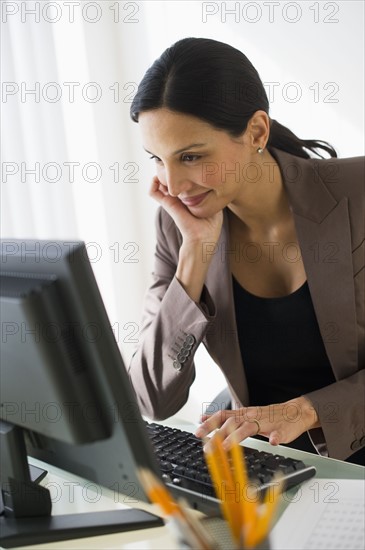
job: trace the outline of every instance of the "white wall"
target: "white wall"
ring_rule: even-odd
[[[186,36],[198,36],[218,39],[242,50],[254,64],[271,95],[271,116],[286,125],[301,137],[329,140],[343,157],[363,154],[364,138],[364,50],[363,35],[364,3],[359,1],[322,2],[240,2],[150,1],[146,2],[82,1],[75,7],[73,23],[69,6],[61,1],[40,3],[39,18],[28,11],[37,9],[35,1],[2,2],[2,32],[3,92],[13,89],[14,93],[2,96],[2,161],[18,168],[17,173],[2,179],[1,228],[2,236],[19,238],[80,239],[97,244],[89,250],[96,255],[93,265],[121,349],[127,363],[133,350],[141,313],[143,293],[148,284],[153,263],[155,203],[146,194],[153,172],[153,164],[142,149],[137,125],[129,120],[130,96],[153,60],[175,41]],[[197,377],[191,389],[189,401],[179,415],[196,422],[204,402],[210,401],[224,384],[223,376],[201,348],[197,354]],[[62,168],[61,179],[55,183],[43,178],[37,183],[29,173],[22,180],[21,162],[29,168],[37,162],[43,167],[51,161]],[[90,162],[98,164],[103,176],[95,183],[84,178],[80,169]],[[90,81],[96,83],[102,92],[100,99],[92,103],[83,92]],[[57,82],[62,92],[62,99],[52,102],[49,82]],[[22,97],[20,90],[33,88],[38,81],[41,92],[38,102],[29,94]],[[80,162],[73,182],[64,166],[65,162]],[[74,102],[70,100],[65,82],[76,82]],[[119,162],[120,176],[116,183],[111,167]],[[120,93],[116,100],[115,91],[118,84]],[[43,12],[45,4],[53,5]]]

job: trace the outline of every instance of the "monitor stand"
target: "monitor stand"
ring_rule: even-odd
[[[133,509],[63,515],[51,515],[52,506],[49,489],[39,485],[31,479],[22,429],[0,420],[0,435],[1,467],[0,478],[3,503],[0,520],[0,547],[9,548],[72,539],[147,528],[164,525],[162,519],[154,515],[141,510]]]
[[[31,481],[34,483],[38,483],[48,474],[47,470],[42,469],[33,465],[28,464]]]

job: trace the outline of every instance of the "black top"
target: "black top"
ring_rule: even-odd
[[[297,290],[288,296],[275,298],[262,298],[248,292],[233,278],[234,300],[239,342],[252,406],[267,405],[283,402],[300,396],[335,382],[335,378],[324,347],[307,282]],[[306,433],[289,446],[313,452],[314,448]]]

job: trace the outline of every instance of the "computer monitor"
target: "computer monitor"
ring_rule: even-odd
[[[160,518],[140,510],[119,510],[114,512],[60,516],[52,515],[49,490],[32,482],[29,472],[27,454],[123,494],[133,494],[134,499],[148,501],[137,475],[137,466],[145,466],[160,475],[140,412],[92,270],[84,243],[8,239],[1,241],[0,275],[1,317],[1,387],[0,391],[1,451],[1,487],[5,510],[1,518],[1,545],[7,547],[162,525]]]

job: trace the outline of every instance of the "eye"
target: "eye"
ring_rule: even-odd
[[[161,162],[161,158],[160,160],[157,156],[153,155],[149,157],[149,158],[153,160],[153,159],[157,162]]]
[[[183,154],[181,158],[182,161],[191,162],[198,160],[198,159],[202,157],[200,155],[188,154]]]

